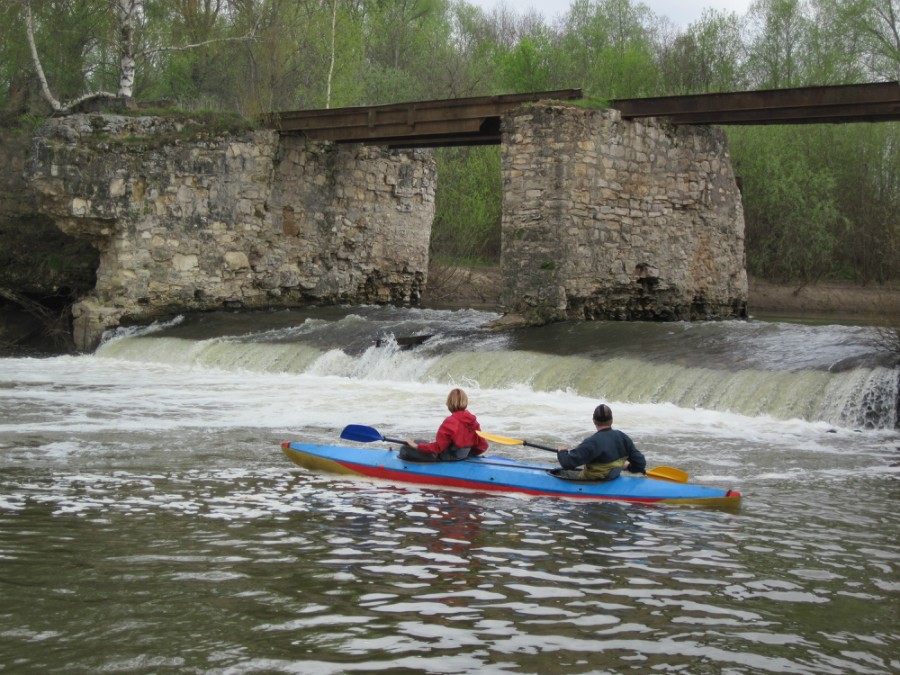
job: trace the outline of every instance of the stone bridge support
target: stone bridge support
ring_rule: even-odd
[[[68,235],[91,243],[100,251],[95,290],[73,307],[75,342],[80,349],[93,349],[106,329],[128,322],[141,323],[187,311],[370,302],[416,303],[427,280],[428,247],[434,214],[435,162],[430,150],[393,151],[371,146],[317,143],[267,130],[244,130],[210,133],[201,122],[157,117],[98,115],[75,115],[47,121],[35,137],[27,173],[40,210]]]
[[[655,120],[624,121],[617,110],[594,110],[568,105],[540,104],[518,108],[504,115],[502,130],[503,208],[502,223],[503,301],[506,309],[532,324],[568,319],[681,320],[745,316],[747,297],[743,207],[721,128],[702,126],[671,126]]]
[[[208,131],[202,121],[177,118],[84,114],[48,120],[33,137],[22,183],[30,193],[15,203],[34,203],[42,223],[52,223],[71,238],[92,244],[99,258],[94,288],[73,307],[75,342],[82,349],[93,349],[106,329],[125,323],[143,323],[187,311],[346,303],[417,303],[425,289],[437,167],[431,150],[392,151],[375,146],[316,142],[267,130]],[[566,319],[682,320],[744,316],[747,298],[742,207],[722,130],[712,127],[673,127],[653,120],[623,121],[617,111],[546,103],[508,110],[502,121],[503,214],[502,219],[503,309],[533,324]],[[22,223],[11,227],[26,236],[25,216],[0,213]]]

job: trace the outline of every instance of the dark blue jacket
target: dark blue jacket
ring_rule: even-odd
[[[563,469],[574,469],[580,466],[587,466],[593,464],[610,464],[626,458],[629,463],[628,471],[635,473],[644,473],[646,469],[646,461],[641,452],[637,450],[631,438],[619,430],[608,428],[597,432],[583,441],[572,450],[558,452],[558,460]]]

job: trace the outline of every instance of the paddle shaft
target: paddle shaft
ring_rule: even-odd
[[[555,453],[557,453],[557,449],[547,446],[541,445],[522,440],[522,445],[539,449]]]
[[[476,434],[481,437],[493,442],[505,445],[523,445],[551,452],[556,453],[557,449],[547,446],[537,444],[524,440],[509,438],[492,434],[477,430]]]

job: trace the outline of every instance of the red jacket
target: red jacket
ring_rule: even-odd
[[[476,434],[476,430],[480,430],[480,426],[475,416],[466,410],[460,410],[453,413],[443,421],[437,432],[435,441],[431,443],[418,443],[418,449],[423,452],[431,454],[440,454],[453,444],[458,448],[471,447],[470,456],[482,455],[488,448],[488,442]]]

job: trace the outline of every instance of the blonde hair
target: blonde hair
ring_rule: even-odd
[[[468,399],[466,394],[462,389],[454,388],[448,395],[446,404],[449,411],[454,412],[467,409]]]

